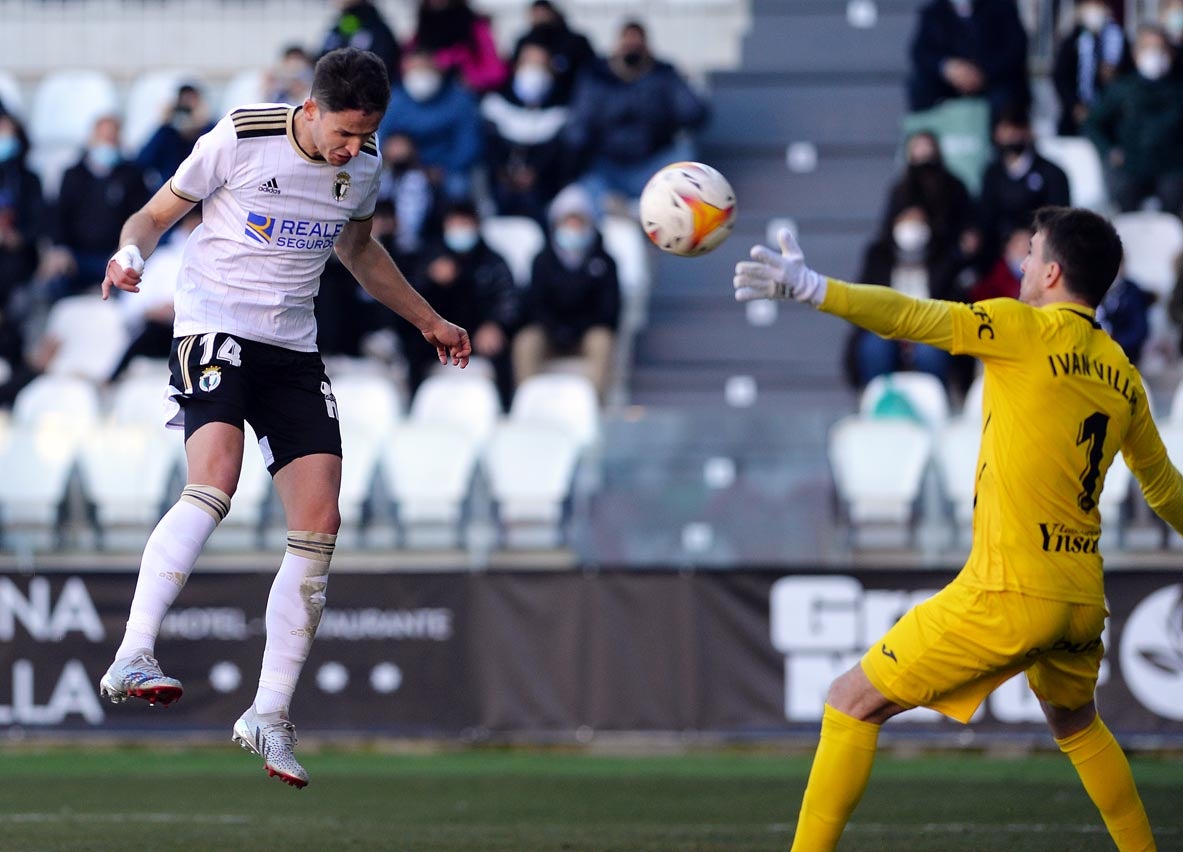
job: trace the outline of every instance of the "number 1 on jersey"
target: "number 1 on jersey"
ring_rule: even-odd
[[[1087,444],[1086,455],[1087,464],[1080,478],[1083,489],[1078,496],[1078,505],[1084,511],[1091,511],[1096,507],[1099,488],[1100,466],[1103,455],[1103,449],[1109,420],[1109,416],[1097,411],[1087,417],[1081,422],[1076,443],[1078,447],[1083,444]]]

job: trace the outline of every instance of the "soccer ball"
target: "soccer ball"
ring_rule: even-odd
[[[663,167],[651,177],[642,192],[639,203],[641,225],[651,241],[661,250],[680,256],[694,256],[704,254],[718,247],[732,232],[736,214],[735,193],[726,178],[714,168],[698,162],[678,162]]]

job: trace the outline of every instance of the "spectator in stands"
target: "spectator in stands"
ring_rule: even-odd
[[[544,223],[547,205],[559,190],[562,159],[561,131],[568,118],[568,108],[555,100],[554,80],[550,52],[542,43],[524,42],[519,48],[512,78],[500,91],[485,95],[480,104],[485,133],[486,164],[493,197],[499,214],[528,216]]]
[[[184,84],[179,88],[175,102],[170,104],[162,123],[143,146],[136,158],[135,163],[143,172],[151,190],[157,189],[170,177],[189,154],[199,137],[214,127],[209,108],[200,90],[192,84]]]
[[[1176,326],[1183,326],[1183,253],[1175,258],[1176,282],[1171,294],[1167,307],[1167,312],[1170,319]],[[1181,335],[1179,343],[1180,352],[1183,353],[1183,336]]]
[[[397,213],[394,233],[391,241],[396,250],[393,255],[409,258],[417,254],[426,242],[437,238],[440,234],[440,210],[442,206],[439,190],[419,161],[414,139],[404,133],[396,133],[382,140],[382,153],[386,169],[381,178],[379,190],[379,199],[388,201]]]
[[[1123,275],[1119,275],[1096,310],[1096,320],[1121,347],[1132,364],[1138,365],[1150,332],[1149,311],[1155,300],[1154,296]]]
[[[1034,137],[1026,109],[1008,107],[999,113],[994,123],[993,140],[998,154],[983,175],[979,204],[987,259],[997,257],[1004,239],[1015,230],[1030,227],[1034,212],[1044,206],[1067,206],[1069,202],[1068,178],[1063,170],[1037,153],[1034,146]]]
[[[594,220],[594,208],[586,192],[576,184],[561,191],[550,206],[548,241],[534,261],[524,314],[525,325],[513,340],[514,377],[518,385],[541,370],[546,359],[558,355],[578,355],[582,357],[602,403],[606,401],[610,383],[616,332],[619,322],[621,301],[615,261],[605,250]]]
[[[302,104],[309,95],[313,78],[314,62],[312,58],[304,48],[298,45],[289,45],[283,49],[280,62],[266,71],[263,86],[263,98],[265,102],[293,104]]]
[[[469,201],[451,202],[444,214],[442,243],[428,248],[412,281],[435,310],[446,308],[474,331],[471,336],[474,354],[492,363],[502,403],[507,409],[514,393],[510,341],[519,324],[520,302],[510,269],[504,259],[485,244],[480,234],[480,220],[475,206]],[[409,383],[413,392],[425,377],[430,366],[439,362],[436,352],[409,324],[403,323],[400,328],[409,369]]]
[[[1179,61],[1180,54],[1183,49],[1183,0],[1164,0],[1159,5],[1159,21],[1170,42],[1176,58],[1174,70],[1178,73],[1183,70]]]
[[[1028,106],[1030,102],[1027,68],[1027,35],[1022,25],[1015,0],[929,0],[919,11],[918,27],[911,46],[912,69],[908,87],[910,107],[913,111],[926,110],[947,99],[963,97],[985,98],[995,110],[1008,105]]]
[[[373,52],[383,61],[392,86],[399,80],[402,54],[398,40],[381,13],[370,0],[334,0],[340,14],[326,35],[321,48],[321,56],[335,49],[343,47],[354,47]]]
[[[9,408],[22,388],[37,375],[25,366],[23,354],[24,350],[21,325],[4,306],[0,304],[0,408]]]
[[[1096,147],[1105,165],[1110,196],[1122,211],[1136,210],[1146,197],[1157,197],[1164,209],[1177,214],[1183,210],[1183,78],[1170,74],[1172,52],[1166,34],[1156,26],[1141,26],[1137,34],[1134,48],[1136,71],[1122,76],[1106,89],[1090,113],[1084,131]]]
[[[1021,265],[1029,252],[1031,230],[1028,226],[1015,229],[1005,236],[1001,254],[989,268],[985,275],[975,282],[968,293],[968,301],[973,302],[996,298],[1018,298],[1022,276]]]
[[[421,163],[434,172],[447,197],[456,201],[471,196],[472,169],[479,163],[482,152],[479,106],[475,97],[449,75],[442,72],[429,52],[415,48],[404,57],[402,84],[393,88],[390,104],[379,129],[379,139],[402,132],[413,140]]]
[[[130,215],[146,203],[150,195],[141,169],[133,163],[126,162],[121,155],[119,119],[106,115],[96,121],[81,159],[64,173],[56,207],[54,245],[43,265],[43,272],[49,279],[48,295],[51,300],[101,284],[110,257],[119,247],[118,241],[122,224]]]
[[[905,143],[906,169],[889,190],[887,203],[880,224],[880,231],[886,234],[899,210],[913,203],[925,210],[936,243],[956,248],[967,263],[978,254],[982,243],[976,207],[966,187],[945,165],[937,137],[929,131],[921,131],[911,135]]]
[[[420,0],[416,32],[409,45],[413,49],[428,51],[432,55],[438,68],[444,71],[456,70],[461,81],[472,91],[479,94],[497,90],[508,77],[508,67],[498,54],[489,19],[471,9],[467,0]]]
[[[677,160],[692,159],[692,146],[683,133],[700,127],[707,120],[708,108],[672,65],[655,58],[649,49],[645,27],[632,20],[623,26],[610,59],[597,62],[580,77],[564,139],[574,163],[567,174],[584,174],[583,181],[599,212],[608,193],[617,193],[632,201],[638,198],[649,177],[660,167]]]
[[[1107,0],[1079,0],[1076,6],[1077,24],[1056,49],[1053,78],[1060,105],[1059,134],[1072,137],[1078,134],[1099,94],[1118,76],[1128,71],[1131,66],[1129,46],[1122,27],[1114,20],[1113,12]]]
[[[528,44],[541,44],[549,50],[551,69],[554,76],[553,99],[555,103],[570,104],[578,75],[595,61],[596,53],[586,36],[571,29],[564,16],[551,0],[534,0],[529,9],[530,28],[519,39],[514,49],[513,60],[516,65],[523,47]]]
[[[19,120],[9,114],[0,114],[0,315],[13,310],[11,299],[33,279],[39,263],[39,242],[43,237],[46,224],[40,179],[25,165],[30,142]]]
[[[146,262],[138,294],[119,292],[116,303],[120,310],[130,342],[111,374],[110,381],[116,381],[135,358],[168,359],[173,338],[174,301],[184,248],[190,235],[201,222],[201,206],[194,206],[169,233],[167,240],[160,245]]]
[[[890,228],[878,236],[867,248],[859,281],[890,287],[913,297],[963,301],[957,282],[958,264],[953,246],[936,240],[927,214],[921,206],[915,204],[899,208],[892,217]],[[860,389],[878,375],[899,371],[914,370],[931,374],[945,382],[950,380],[954,358],[947,352],[927,345],[895,340],[888,340],[861,329],[854,329],[847,348],[847,372],[853,383]]]

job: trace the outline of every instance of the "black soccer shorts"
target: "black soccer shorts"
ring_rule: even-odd
[[[296,458],[322,453],[342,456],[342,444],[336,402],[319,353],[299,352],[222,333],[210,333],[174,338],[170,358],[171,382],[170,395],[181,409],[168,423],[175,428],[183,427],[186,441],[206,423],[221,422],[243,428],[244,419],[254,429],[268,469],[272,475]]]

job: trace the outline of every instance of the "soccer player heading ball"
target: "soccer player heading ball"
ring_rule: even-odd
[[[370,232],[382,165],[373,138],[391,94],[385,68],[376,55],[349,47],[327,53],[316,65],[310,97],[302,105],[264,104],[235,109],[202,138],[168,183],[123,226],[120,251],[109,262],[103,288],[137,292],[144,260],[167,230],[200,202],[204,223],[190,236],[179,275],[169,391],[174,410],[169,426],[184,429],[189,478],[180,499],[159,522],[146,544],[124,638],[99,689],[116,704],[133,697],[167,705],[181,696],[182,684],[162,673],[153,648],[164,615],[178,595],[208,537],[227,514],[239,477],[244,449],[244,421],[252,424],[286,516],[289,540],[266,606],[266,642],[257,696],[233,728],[235,742],[263,757],[268,773],[298,788],[307,785],[309,776],[294,756],[295,730],[288,717],[289,704],[323,610],[330,563],[340,522],[338,507],[342,447],[335,397],[317,349],[313,303],[326,262],[332,250],[374,298],[412,323],[436,349],[441,362],[466,367],[471,349],[467,331],[444,320],[415,292]]]
[[[1105,619],[1098,499],[1109,466],[1120,449],[1151,507],[1176,530],[1183,531],[1183,478],[1169,459],[1151,415],[1141,377],[1117,344],[1096,324],[1095,309],[1118,274],[1123,248],[1111,224],[1095,214],[1079,209],[1045,208],[1037,212],[1018,300],[997,299],[971,304],[912,299],[889,288],[843,283],[810,270],[789,231],[780,232],[780,254],[759,245],[734,271],[736,300],[793,298],[888,338],[912,340],[980,359],[984,365],[983,429],[976,484],[972,551],[960,574],[935,596],[913,608],[867,651],[860,664],[836,679],[827,696],[819,744],[799,815],[793,851],[833,850],[868,781],[881,723],[913,707],[925,705],[966,724],[990,691],[1023,670],[1061,750],[1069,756],[1120,851],[1156,849],[1150,827],[1123,751],[1097,714],[1094,692],[1103,651],[1101,636]]]

